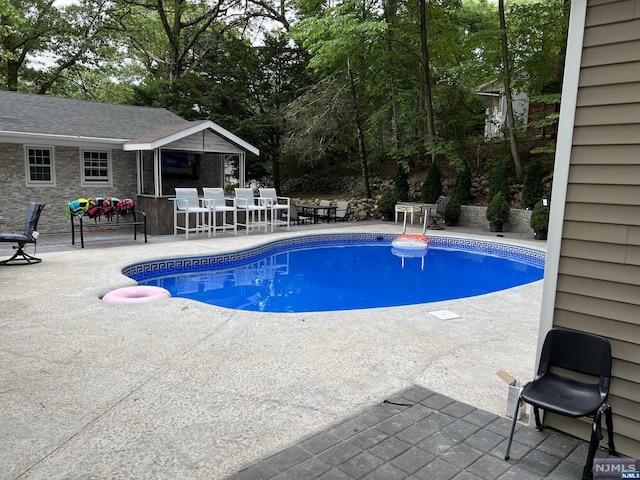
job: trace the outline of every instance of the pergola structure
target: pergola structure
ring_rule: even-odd
[[[205,154],[203,162],[219,161],[217,171],[221,172],[220,185],[224,186],[224,165],[227,159],[238,156],[238,182],[240,186],[245,186],[246,151],[259,155],[259,150],[250,144],[211,121],[205,120],[161,127],[141,137],[131,140],[123,145],[123,151],[136,151],[137,185],[138,195],[146,194],[155,197],[162,197],[171,192],[165,192],[163,179],[162,158],[163,150],[180,151]],[[149,179],[153,180],[151,192],[146,186],[150,183]]]

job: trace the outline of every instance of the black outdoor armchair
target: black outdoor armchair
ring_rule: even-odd
[[[38,235],[36,231],[38,222],[42,211],[45,206],[44,204],[39,204],[34,202],[30,202],[28,208],[25,220],[23,233],[0,233],[0,242],[18,243],[14,248],[16,251],[12,257],[4,261],[0,261],[0,265],[14,265],[40,263],[42,260],[26,253],[24,249],[27,243],[34,243],[34,255]]]
[[[445,228],[438,222],[444,222],[446,212],[446,208],[450,200],[450,196],[441,196],[437,199],[436,203],[428,207],[424,217],[425,225],[425,229],[429,229],[431,228],[441,230]]]
[[[607,403],[611,372],[611,348],[608,340],[601,336],[574,330],[554,328],[548,332],[543,345],[538,371],[534,379],[523,387],[519,399],[533,406],[537,430],[543,429],[538,409],[573,418],[588,417],[593,419],[589,451],[581,479],[589,480],[593,478],[593,460],[600,441],[603,437],[601,427],[601,416],[605,412],[610,455],[617,455],[613,440],[612,408]],[[518,415],[514,415],[504,460],[508,460]],[[593,378],[594,382],[576,379],[576,374],[586,375]]]

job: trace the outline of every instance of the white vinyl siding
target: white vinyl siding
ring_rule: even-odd
[[[612,344],[612,377],[609,401],[612,406],[616,448],[622,453],[640,459],[640,138],[640,0],[587,0],[586,19],[581,55],[574,51],[581,59],[570,156],[561,160],[569,161],[558,267],[554,296],[553,325],[607,336]],[[588,423],[554,415],[545,415],[545,422],[555,428],[586,438],[591,434]]]

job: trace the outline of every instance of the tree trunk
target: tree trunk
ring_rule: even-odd
[[[7,90],[12,91],[17,91],[18,79],[18,72],[20,65],[19,63],[13,60],[7,59],[7,76],[6,80]]]
[[[509,136],[512,156],[515,168],[516,177],[518,181],[522,181],[522,168],[519,156],[514,120],[512,95],[510,83],[510,77],[509,58],[504,7],[504,0],[499,0],[499,10],[502,50],[502,57],[504,77],[504,89],[507,106],[507,127],[509,132]]]
[[[389,78],[392,109],[392,116],[391,125],[395,150],[400,150],[401,144],[399,135],[398,114],[398,108],[397,103],[395,81],[396,59],[393,46],[394,36],[394,28],[396,23],[397,9],[397,0],[387,0],[385,3],[385,17],[387,25],[387,33],[386,38],[387,44],[388,58]]]
[[[363,181],[365,192],[367,198],[372,198],[369,181],[368,165],[365,144],[364,134],[362,126],[361,115],[358,99],[357,98],[355,84],[351,67],[351,63],[347,59],[347,70],[349,79],[350,89],[352,99],[354,108],[354,118],[356,129],[357,141],[360,159]]]
[[[272,175],[273,179],[274,187],[279,194],[281,194],[281,179],[280,170],[281,136],[279,132],[275,132],[274,135],[273,145],[274,145],[271,162],[272,162]]]
[[[435,138],[435,132],[433,114],[430,66],[430,55],[427,35],[426,12],[426,7],[425,0],[419,0],[420,27],[421,45],[421,52],[423,68],[423,74],[421,77],[421,89],[423,96],[424,105],[426,116],[427,136],[432,145]],[[435,151],[431,145],[431,156],[432,162],[435,162]]]

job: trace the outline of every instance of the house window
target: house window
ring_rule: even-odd
[[[107,151],[99,151],[83,150],[81,151],[82,165],[82,181],[83,185],[111,185],[111,164],[110,153]]]
[[[35,147],[25,146],[27,177],[27,185],[55,185],[55,169],[53,149],[49,147]]]

